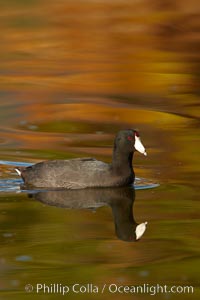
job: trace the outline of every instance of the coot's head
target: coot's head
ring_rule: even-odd
[[[131,129],[127,129],[129,130],[122,130],[117,133],[114,144],[114,148],[122,151],[123,152],[128,152],[130,153],[135,151],[136,150],[146,156],[147,154],[145,149],[141,141],[138,131]]]

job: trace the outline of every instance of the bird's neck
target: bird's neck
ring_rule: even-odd
[[[116,149],[113,151],[112,166],[113,170],[115,173],[122,174],[126,173],[128,174],[133,173],[132,161],[133,157],[133,152],[129,153],[124,153]]]

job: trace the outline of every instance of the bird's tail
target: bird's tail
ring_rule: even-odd
[[[16,168],[15,169],[15,170],[19,176],[21,176],[21,172],[20,169]]]
[[[22,174],[23,170],[27,167],[18,167],[14,169],[16,170],[14,171],[16,171],[18,175],[22,177]]]

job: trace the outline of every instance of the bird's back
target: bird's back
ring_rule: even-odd
[[[106,186],[108,183],[106,179],[110,177],[110,165],[101,161],[91,158],[77,158],[79,159],[61,160],[45,161],[26,168],[22,172],[22,177],[25,183],[36,187],[58,187],[72,189],[76,189],[88,187],[99,186]]]

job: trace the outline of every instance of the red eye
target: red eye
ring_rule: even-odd
[[[133,140],[133,137],[132,136],[128,136],[127,138],[129,141]]]

